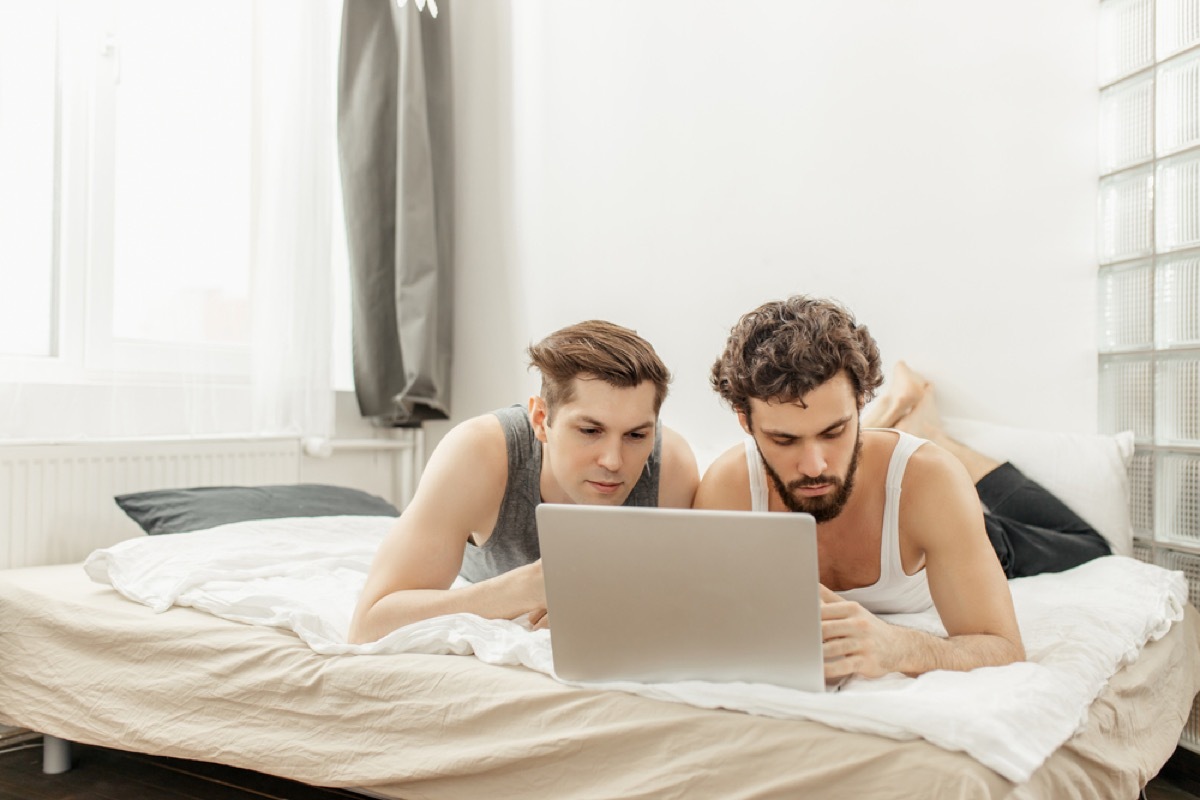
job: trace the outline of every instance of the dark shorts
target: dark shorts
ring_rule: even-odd
[[[1066,570],[1112,552],[1100,534],[1043,487],[1006,462],[982,478],[975,486],[985,507],[985,527],[1007,577],[1012,578]]]

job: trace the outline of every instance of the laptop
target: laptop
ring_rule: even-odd
[[[649,683],[691,680],[765,683],[815,692],[825,690],[823,665],[815,521],[807,514],[541,504],[536,509],[555,672],[564,680],[583,682],[631,681]]]

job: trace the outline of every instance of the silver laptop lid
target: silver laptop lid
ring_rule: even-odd
[[[716,511],[544,504],[536,509],[555,669],[564,680],[662,682],[688,680],[761,682],[811,691],[824,691],[815,524],[808,514]]]

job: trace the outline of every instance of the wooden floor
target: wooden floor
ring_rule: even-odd
[[[267,798],[282,800],[363,800],[363,795],[335,789],[322,789],[254,772],[201,762],[147,756],[82,745],[72,745],[73,769],[60,775],[42,774],[42,748],[39,739],[0,752],[0,800],[263,800]]]
[[[73,745],[73,769],[58,775],[42,774],[42,748],[39,738],[0,749],[0,800],[277,800],[363,800],[363,795],[343,790],[318,788],[254,772],[208,763],[148,756],[89,746]],[[1146,789],[1147,800],[1200,800],[1200,756],[1180,750]]]
[[[1179,747],[1175,754],[1167,763],[1156,778],[1148,784],[1146,793],[1148,800],[1200,800],[1200,755]]]

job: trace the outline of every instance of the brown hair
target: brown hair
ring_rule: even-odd
[[[634,331],[606,321],[590,320],[560,329],[527,348],[531,366],[538,369],[542,377],[541,393],[551,417],[558,406],[573,400],[573,378],[586,377],[602,380],[615,388],[633,388],[648,380],[655,385],[654,411],[657,415],[666,396],[671,375],[651,345]]]
[[[724,351],[713,365],[710,380],[712,387],[737,411],[749,413],[749,399],[797,401],[844,370],[852,382],[859,410],[873,397],[883,379],[878,347],[866,327],[857,324],[851,312],[835,301],[796,295],[782,301],[769,302],[744,315],[732,329]]]

